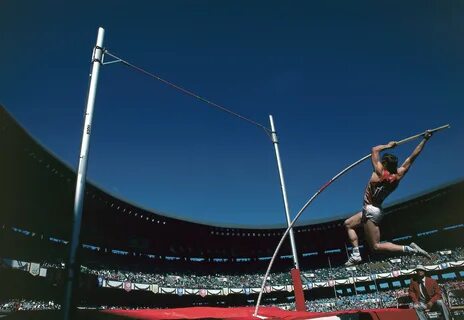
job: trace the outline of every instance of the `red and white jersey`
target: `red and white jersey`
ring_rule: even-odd
[[[377,207],[381,207],[381,205],[386,198],[396,189],[399,183],[399,179],[396,174],[392,174],[385,169],[382,171],[382,175],[379,181],[374,181],[376,182],[369,181],[365,191],[364,198],[364,206],[369,204]]]

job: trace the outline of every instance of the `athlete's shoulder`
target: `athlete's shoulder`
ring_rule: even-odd
[[[374,171],[373,171],[371,176],[369,180],[369,183],[377,183],[381,181],[382,181],[382,176],[380,176]]]

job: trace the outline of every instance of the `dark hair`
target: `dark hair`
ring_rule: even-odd
[[[393,154],[385,153],[382,157],[382,165],[391,173],[397,173],[398,158],[394,155]]]

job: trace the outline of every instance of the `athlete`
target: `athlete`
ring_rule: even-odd
[[[380,145],[372,148],[371,158],[373,167],[373,171],[364,194],[363,209],[344,222],[348,235],[350,241],[353,247],[352,253],[345,265],[350,266],[361,263],[362,259],[359,250],[358,238],[355,228],[362,225],[364,230],[366,239],[371,249],[375,252],[404,252],[407,254],[418,254],[426,257],[431,258],[429,254],[415,243],[405,246],[398,245],[388,242],[384,242],[380,243],[380,232],[379,225],[384,215],[381,206],[384,200],[395,190],[410,168],[410,167],[423,149],[426,143],[432,135],[431,131],[426,131],[421,142],[416,147],[412,153],[399,168],[397,168],[398,158],[391,154],[385,153],[380,161],[380,152],[393,148],[398,144],[394,140],[385,145]]]

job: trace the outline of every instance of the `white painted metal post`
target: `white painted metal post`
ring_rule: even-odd
[[[287,222],[288,227],[290,227],[291,222],[288,202],[287,197],[285,182],[281,162],[277,135],[275,130],[274,123],[272,115],[269,116],[271,128],[271,135],[272,141],[274,145],[277,162],[280,180],[282,193],[284,204]],[[291,227],[289,232],[291,245],[293,256],[294,264],[296,269],[299,269],[299,266],[296,245],[295,243],[293,230]]]
[[[79,247],[79,243],[85,188],[88,155],[93,113],[99,72],[102,61],[103,51],[104,29],[100,27],[98,30],[97,42],[93,52],[92,63],[92,71],[90,75],[90,83],[86,107],[83,132],[78,168],[75,194],[72,236],[70,244],[69,258],[67,266],[67,276],[65,293],[63,307],[63,314],[64,320],[69,320],[73,305],[75,281],[78,277],[80,266],[76,258],[77,252]]]

